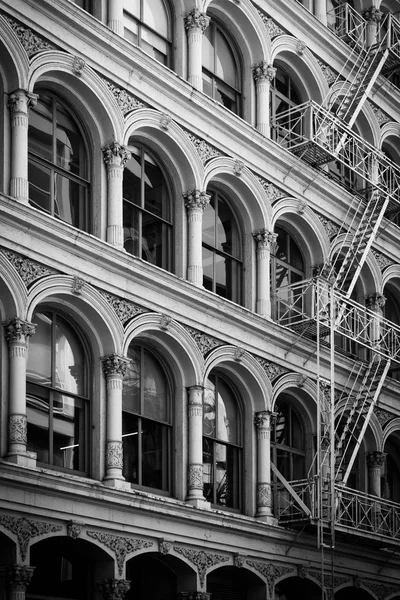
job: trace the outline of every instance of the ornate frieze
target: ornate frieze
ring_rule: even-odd
[[[207,16],[206,13],[201,12],[196,7],[186,15],[184,19],[185,27],[187,31],[194,30],[199,30],[202,32],[204,32],[208,26],[211,18]]]
[[[273,39],[276,37],[285,33],[285,31],[279,27],[277,23],[263,12],[259,10],[258,11],[258,12],[271,39]]]
[[[121,579],[109,579],[98,582],[99,588],[105,600],[123,600],[127,592],[129,591],[131,583],[130,581]]]
[[[194,145],[204,165],[208,160],[209,160],[215,157],[221,156],[223,154],[213,146],[202,139],[189,132],[185,130],[185,132]]]
[[[34,573],[35,567],[31,566],[26,566],[14,564],[11,564],[0,567],[0,577],[6,580],[6,586],[12,593],[20,593],[21,597],[25,598],[25,593]]]
[[[205,583],[205,578],[207,570],[211,567],[224,562],[228,562],[230,560],[228,556],[226,556],[205,552],[179,546],[173,546],[174,550],[179,554],[183,556],[191,562],[197,568],[201,585],[203,587]]]
[[[271,203],[283,197],[285,197],[286,194],[271,183],[263,178],[261,177],[257,177],[263,188],[266,194],[267,198],[267,200]]]
[[[6,515],[0,515],[0,525],[7,529],[17,537],[19,547],[22,560],[25,561],[30,540],[34,538],[48,533],[61,531],[64,527],[46,522],[27,519],[24,517],[20,518]]]
[[[272,362],[260,357],[256,356],[256,359],[260,364],[268,376],[271,381],[276,378],[285,373],[289,372],[288,370]]]
[[[115,84],[104,78],[102,78],[105,83],[115,98],[124,116],[130,112],[137,109],[145,107],[146,105],[133,95],[126,90],[115,85]]]
[[[318,58],[317,59],[317,63],[318,62],[320,67],[327,82],[329,86],[330,85],[336,81],[337,77],[337,73],[335,73],[331,67]]]
[[[337,235],[339,231],[340,227],[332,221],[324,216],[318,213],[316,213],[317,216],[322,223],[327,234],[329,238],[330,239]]]
[[[2,252],[13,266],[16,270],[27,287],[36,280],[49,275],[57,274],[58,271],[44,266],[39,263],[8,250],[2,249]]]
[[[55,49],[56,47],[45,40],[36,34],[30,29],[22,25],[15,21],[6,15],[6,19],[13,30],[16,34],[21,44],[25,50],[29,58],[41,51]]]
[[[247,560],[246,563],[260,573],[266,579],[269,591],[270,597],[274,597],[274,587],[276,579],[283,575],[294,571],[294,568],[286,567],[276,566],[270,563],[266,563],[258,561],[251,560]]]
[[[104,292],[100,290],[100,292],[102,295],[112,307],[116,313],[118,317],[122,323],[126,323],[130,319],[138,314],[146,312],[142,307],[140,307],[132,302],[121,298],[109,293]]]
[[[207,352],[216,347],[224,344],[225,343],[213,337],[194,329],[184,325],[185,330],[190,334],[203,354],[205,355]]]
[[[324,583],[327,588],[334,590],[338,587],[344,585],[350,581],[349,577],[337,576],[332,577],[331,575],[327,574],[322,575],[321,571],[314,571],[310,570],[309,575],[316,580],[321,588],[322,584],[322,579],[324,576]]]
[[[127,555],[143,548],[149,548],[153,546],[153,542],[146,541],[144,540],[119,536],[103,532],[91,531],[87,531],[88,536],[98,541],[114,552],[118,568],[119,574],[122,575],[125,560]]]
[[[372,253],[375,257],[382,272],[387,266],[393,265],[394,263],[393,261],[383,254],[376,250],[372,250]]]
[[[384,600],[395,595],[398,595],[399,591],[399,586],[393,586],[382,583],[370,581],[363,578],[364,579],[359,579],[361,585],[365,588],[369,589],[374,595],[378,600]]]
[[[68,522],[67,527],[67,535],[69,538],[76,539],[81,535],[83,528],[83,524],[76,522],[72,520]]]
[[[26,446],[27,442],[27,419],[26,415],[21,415],[11,414],[9,417],[9,443],[13,443],[22,444]]]

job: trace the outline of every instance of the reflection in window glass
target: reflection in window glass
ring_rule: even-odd
[[[289,481],[301,479],[305,476],[305,461],[304,430],[300,418],[298,414],[291,404],[283,398],[277,401],[275,412],[276,414],[272,429],[272,446],[273,460],[278,469],[285,478]]]
[[[131,42],[139,47],[165,65],[170,66],[171,58],[171,20],[168,8],[165,0],[124,0],[124,37]]]
[[[289,287],[305,279],[305,268],[303,256],[299,247],[290,234],[280,227],[276,227],[275,231],[278,235],[275,246],[275,250],[271,256],[271,284],[273,292],[279,291],[279,297],[283,299],[284,303],[276,302],[274,313],[276,319],[283,323],[283,315],[290,323],[290,319],[300,312],[305,310],[303,296],[299,293],[298,301],[294,295],[297,292]],[[295,313],[288,312],[287,305],[295,302]]]

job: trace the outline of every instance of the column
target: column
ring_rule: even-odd
[[[9,438],[7,459],[18,464],[22,464],[26,466],[32,466],[32,455],[27,452],[27,425],[26,402],[26,372],[29,337],[35,333],[36,326],[17,317],[3,324],[6,338],[9,348]]]
[[[205,209],[209,203],[211,197],[205,191],[193,190],[183,194],[188,216],[188,272],[187,277],[189,281],[200,287],[203,285],[202,249],[202,216]]]
[[[201,13],[196,7],[185,17],[185,27],[187,31],[188,39],[188,81],[192,86],[200,91],[203,89],[202,76],[202,36],[209,24],[210,19],[205,13]]]
[[[386,299],[382,294],[377,293],[366,298],[366,304],[367,308],[376,314],[376,318],[372,318],[371,325],[370,338],[372,343],[376,348],[380,345],[382,330],[383,309]]]
[[[125,481],[122,474],[123,462],[122,435],[122,399],[123,381],[129,362],[127,358],[113,354],[110,356],[102,357],[103,370],[105,375],[107,384],[106,430],[106,470],[104,481],[109,485],[114,485],[118,487],[124,487],[119,483]]]
[[[277,241],[277,234],[268,232],[265,228],[252,233],[257,243],[257,291],[256,312],[265,317],[271,317],[270,285],[270,263],[271,245]]]
[[[26,591],[32,578],[35,567],[34,567],[11,564],[1,567],[0,572],[1,577],[5,579],[7,591],[7,600],[25,600]]]
[[[204,508],[205,500],[203,494],[203,454],[202,450],[203,444],[202,440],[203,418],[203,396],[204,390],[202,386],[191,386],[188,391],[188,482],[187,501],[195,505],[200,505]]]
[[[272,517],[271,471],[270,454],[270,420],[271,414],[267,411],[261,411],[255,415],[255,423],[257,435],[257,498],[256,502],[257,506],[257,510],[256,517],[261,518]]]
[[[367,22],[366,37],[366,46],[369,47],[376,43],[377,39],[378,25],[382,17],[382,13],[379,9],[372,5],[369,9],[363,12],[363,16]]]
[[[105,163],[107,167],[108,189],[108,198],[107,196],[108,209],[107,242],[118,248],[123,249],[124,244],[123,227],[123,172],[125,164],[131,157],[131,153],[123,146],[116,142],[112,142],[102,148]]]
[[[327,25],[327,1],[325,0],[315,0],[314,11],[315,11],[315,15],[319,21],[320,20],[324,25]]]
[[[28,109],[37,103],[38,95],[20,89],[10,94],[8,106],[11,113],[11,170],[10,195],[17,200],[25,204],[29,204],[28,164]]]
[[[108,579],[106,580],[100,581],[98,585],[104,599],[105,600],[123,600],[127,592],[129,591],[131,583],[130,581],[121,579]]]
[[[124,32],[123,19],[123,0],[109,0],[108,5],[108,27],[117,34],[123,36]]]
[[[383,452],[375,451],[368,454],[367,459],[368,471],[369,493],[376,496],[381,497],[381,475],[382,467],[385,463],[387,454]]]
[[[267,137],[270,137],[270,98],[270,86],[276,74],[276,69],[272,65],[268,65],[267,61],[263,60],[262,62],[254,66],[253,71],[253,76],[256,87],[256,127],[261,133]]]

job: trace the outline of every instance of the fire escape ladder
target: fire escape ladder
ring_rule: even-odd
[[[350,239],[350,233],[346,237],[350,242],[341,265],[337,273],[335,280],[335,287],[350,297],[375,238],[383,217],[388,206],[389,198],[383,199],[380,190],[374,190],[371,194],[366,207],[362,203],[360,207],[363,213],[355,234]]]
[[[390,366],[390,360],[377,354],[373,354],[372,359],[365,370],[357,391],[357,379],[347,398],[346,404],[341,413],[345,420],[344,427],[342,419],[338,419],[335,430],[335,462],[336,472],[335,477],[336,481],[340,481],[342,485],[346,485],[348,479],[375,405],[378,399]]]

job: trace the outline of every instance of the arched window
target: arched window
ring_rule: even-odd
[[[40,92],[37,104],[31,109],[29,121],[29,197],[32,205],[82,230],[90,231],[89,196],[90,191],[89,180],[88,156],[84,137],[76,119],[64,103],[55,96],[49,92]]]
[[[243,268],[242,257],[242,247],[240,233],[236,218],[224,196],[217,190],[209,191],[211,199],[203,215],[203,284],[205,288],[237,303],[241,303],[242,272]]]
[[[287,310],[287,304],[293,302],[293,291],[287,288],[305,279],[305,262],[301,250],[290,234],[280,227],[276,227],[274,232],[278,234],[274,252],[271,256],[271,276],[272,288],[273,294],[279,290],[279,297],[283,302],[276,301],[274,313],[276,319],[283,323],[284,317],[290,323],[291,314]],[[304,298],[299,295],[298,305],[296,305],[296,311],[304,311]]]
[[[288,129],[295,134],[300,134],[299,125],[296,125],[298,118],[298,114],[296,112],[295,121],[291,121],[290,114],[286,112],[296,107],[301,103],[300,95],[296,88],[292,78],[285,70],[278,66],[276,72],[275,76],[271,84],[270,93],[270,108],[271,120],[277,119],[283,113],[287,113],[287,117],[282,117],[282,122],[280,121],[283,128],[272,128],[272,136],[274,140],[286,146],[290,143],[290,136],[288,136]]]
[[[124,0],[124,37],[131,42],[139,47],[165,65],[171,66],[171,42],[172,38],[171,27],[171,16],[166,0]]]
[[[284,395],[278,399],[275,410],[276,416],[272,428],[272,436],[271,440],[272,452],[272,460],[282,475],[289,481],[298,480],[305,477],[305,438],[304,429],[301,418],[289,400]]]
[[[171,412],[171,394],[167,375],[160,362],[153,352],[143,346],[131,345],[128,352],[128,356],[131,360],[124,380],[122,424],[123,430],[123,474],[126,480],[136,485],[153,488],[167,492],[171,492],[171,445],[172,441]]]
[[[172,210],[170,196],[166,180],[161,169],[153,157],[143,148],[143,147],[131,146],[132,158],[125,164],[123,184],[123,209],[124,247],[128,252],[164,269],[172,271]]]
[[[242,438],[241,417],[237,397],[233,389],[223,376],[213,372],[209,377],[205,388],[203,408],[203,481],[205,498],[212,503],[236,509],[241,509]]]
[[[205,31],[203,42],[203,92],[218,101],[234,113],[240,114],[241,108],[241,70],[238,54],[233,46],[224,30],[215,21],[211,20],[209,25]]]
[[[59,469],[67,469],[87,473],[88,469],[88,442],[89,414],[88,391],[88,362],[83,342],[77,330],[63,317],[51,310],[35,313],[32,320],[37,326],[36,331],[30,341],[27,369],[27,392],[28,450],[36,452],[38,463],[55,466]]]

